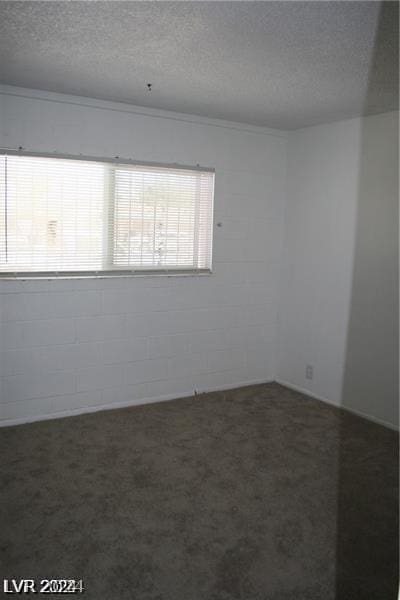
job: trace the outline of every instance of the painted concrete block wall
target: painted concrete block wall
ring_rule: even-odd
[[[215,222],[222,222],[222,228],[214,227],[214,272],[211,276],[158,278],[0,281],[0,420],[4,423],[20,422],[48,416],[192,394],[194,390],[203,391],[274,379],[279,271],[283,233],[287,134],[280,132],[88,99],[7,87],[2,87],[0,97],[0,146],[14,148],[21,146],[28,150],[111,157],[117,156],[157,162],[206,165],[216,168]]]
[[[277,374],[279,379],[329,401],[387,424],[396,426],[398,422],[398,124],[398,112],[307,128],[290,134],[288,157],[288,190],[279,319],[279,364]],[[314,366],[313,380],[306,378],[306,364]]]

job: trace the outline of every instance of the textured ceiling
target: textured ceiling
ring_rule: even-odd
[[[397,2],[329,2],[216,2],[32,1],[0,1],[0,81],[7,84],[131,103],[138,105],[285,129],[291,129],[363,114],[382,112],[397,108],[398,72],[398,8]],[[150,93],[147,88],[148,81],[154,85]]]

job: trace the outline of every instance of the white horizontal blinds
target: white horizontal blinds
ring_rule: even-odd
[[[7,230],[7,206],[8,202],[6,185],[7,179],[7,175],[6,171],[7,167],[7,157],[1,155],[0,160],[0,269],[6,266],[8,249]]]
[[[214,173],[203,172],[199,173],[198,184],[199,187],[198,194],[199,203],[198,208],[198,219],[197,260],[198,268],[203,269],[211,269],[212,263],[212,242],[213,220]]]
[[[12,156],[0,156],[2,176],[0,180],[1,192],[0,236],[2,241],[0,247],[0,272],[45,272],[97,270],[102,268],[104,197],[104,166],[98,163],[47,158]]]
[[[211,248],[214,176],[212,172],[164,167],[131,165],[64,158],[51,158],[32,156],[0,155],[0,273],[21,273],[106,272],[157,270],[206,270],[211,268]]]
[[[206,269],[211,267],[211,249],[210,245],[212,220],[213,184],[213,173],[170,168],[117,166],[114,172],[113,248],[111,259],[115,268],[160,269],[178,268],[187,269]]]

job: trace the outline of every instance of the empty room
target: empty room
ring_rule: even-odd
[[[399,530],[398,462],[399,354],[399,103],[399,4],[387,1],[238,1],[0,0],[0,589],[4,597],[80,597],[90,600],[398,600]]]

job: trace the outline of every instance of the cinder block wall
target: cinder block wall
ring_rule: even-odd
[[[222,222],[222,227],[214,227],[214,271],[211,276],[21,281],[0,281],[0,423],[7,424],[119,405],[171,398],[209,390],[274,379],[279,272],[282,245],[285,192],[287,134],[283,132],[94,100],[4,86],[0,88],[0,146],[14,148],[21,146],[27,150],[128,158],[160,162],[210,166],[216,169],[215,222]]]

